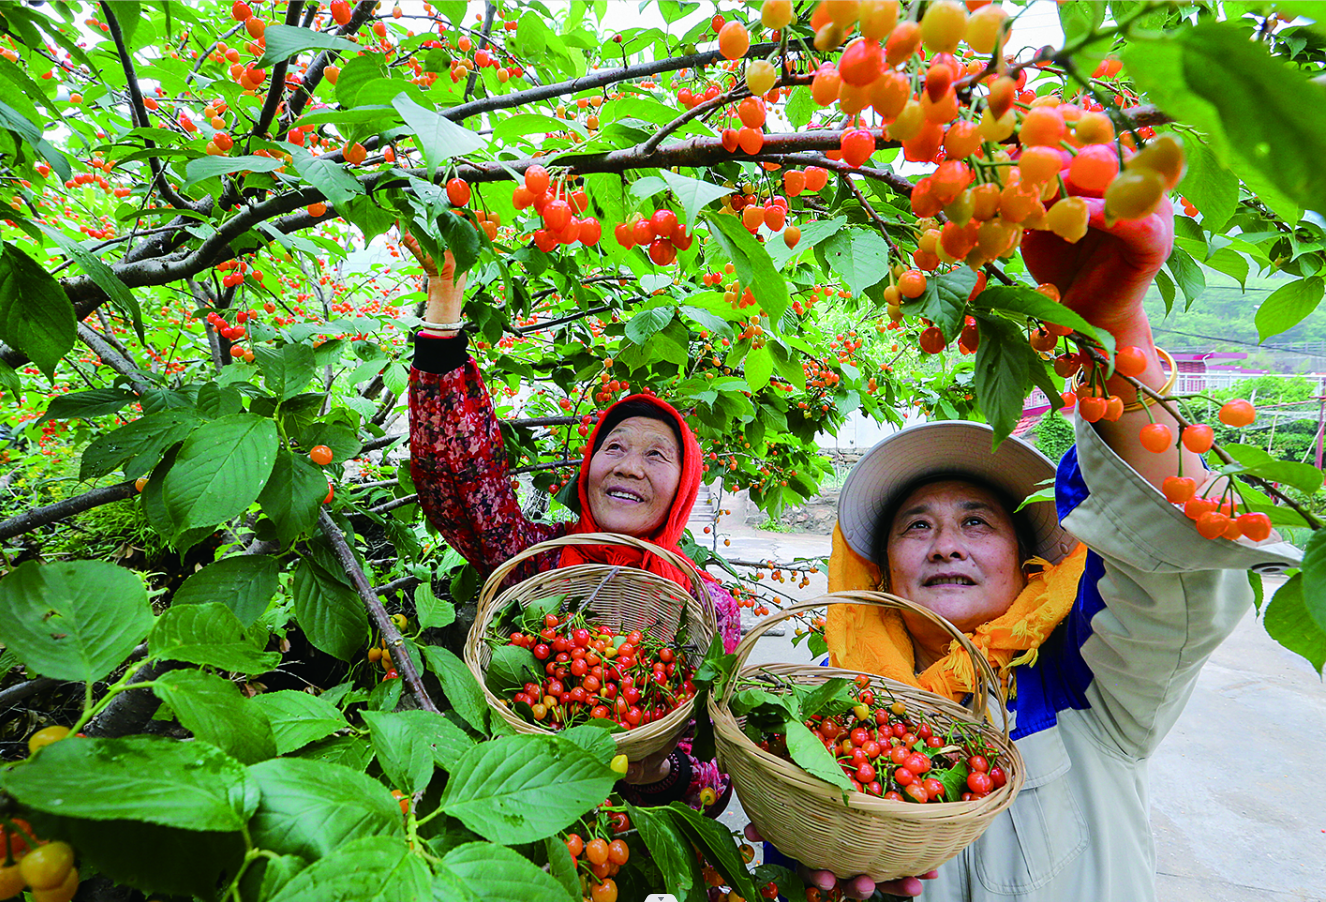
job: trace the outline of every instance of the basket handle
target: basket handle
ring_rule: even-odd
[[[536,544],[515,555],[496,568],[486,580],[477,603],[477,611],[481,616],[475,620],[487,619],[482,616],[500,595],[500,587],[513,570],[527,560],[559,547],[594,545],[617,545],[642,551],[658,556],[687,575],[692,584],[692,594],[699,602],[706,602],[707,598],[703,579],[694,564],[686,557],[656,544],[624,534],[599,532],[571,534]]]
[[[1010,726],[1006,703],[1000,682],[988,660],[975,647],[963,632],[941,616],[902,597],[879,591],[842,591],[823,595],[809,601],[787,607],[763,619],[746,632],[734,653],[736,660],[722,698],[722,707],[727,707],[735,690],[736,679],[759,638],[776,624],[793,616],[837,604],[857,604],[911,612],[928,620],[945,631],[959,644],[972,660],[976,683],[971,700],[966,707],[975,720],[984,722],[987,716],[989,693],[993,691],[1000,703],[1005,739],[1009,738]]]

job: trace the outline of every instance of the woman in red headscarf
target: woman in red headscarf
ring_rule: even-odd
[[[455,278],[453,257],[447,252],[440,272],[411,236],[403,234],[403,243],[419,260],[430,280],[423,325],[416,338],[409,397],[412,476],[425,514],[448,542],[484,576],[508,559],[534,545],[568,533],[615,532],[643,539],[680,554],[679,544],[701,483],[701,451],[683,417],[666,402],[648,395],[633,395],[605,410],[590,437],[578,476],[579,520],[574,524],[538,522],[526,518],[517,501],[497,417],[460,323],[465,277]],[[630,764],[627,794],[640,803],[664,804],[679,798],[716,816],[726,805],[731,785],[713,762],[699,762],[689,755],[690,743],[684,739],[674,751]],[[513,581],[550,568],[588,562],[638,566],[690,588],[687,576],[654,554],[618,546],[576,546],[534,557],[512,575]],[[705,582],[726,651],[732,652],[740,636],[739,608],[731,595],[710,577]]]

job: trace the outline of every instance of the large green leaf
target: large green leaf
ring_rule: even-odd
[[[205,423],[189,434],[165,478],[163,489],[163,498],[168,515],[177,526],[177,537],[192,528],[209,527],[242,513],[258,496],[270,475],[277,451],[277,429],[272,420],[246,413],[238,413]]]
[[[472,727],[480,733],[487,733],[488,710],[487,701],[477,681],[463,661],[447,649],[436,646],[422,646],[421,650],[431,671],[438,677],[446,697],[455,711]]]
[[[1191,255],[1176,245],[1165,264],[1185,297],[1185,309],[1189,308],[1206,289],[1205,277],[1201,269]]]
[[[745,359],[744,366],[744,373],[750,391],[755,392],[764,388],[768,384],[774,367],[773,353],[767,346],[752,349]]]
[[[127,479],[134,479],[151,471],[159,461],[167,448],[184,440],[201,421],[194,411],[184,408],[176,408],[146,415],[111,431],[98,436],[83,450],[80,461],[80,479],[85,480],[106,475],[121,466]]]
[[[711,224],[711,233],[719,245],[720,249],[733,263],[737,277],[743,288],[750,288],[759,304],[774,323],[781,318],[789,303],[786,283],[763,246],[746,230],[739,217],[726,214],[705,214],[705,220]]]
[[[460,730],[440,715],[428,711],[382,712],[365,710],[362,715],[370,731],[379,763],[394,786],[410,795],[423,791],[431,781],[438,758],[438,744],[434,735],[446,735],[445,741],[457,742],[459,748],[449,748],[445,758],[453,761],[473,744]]]
[[[637,829],[650,857],[655,861],[666,882],[666,891],[687,902],[701,902],[706,898],[703,879],[699,864],[686,836],[665,809],[628,807],[632,825]]]
[[[451,602],[437,597],[433,591],[430,580],[425,579],[414,590],[414,601],[416,613],[420,626],[426,629],[446,627],[456,620],[455,605]]]
[[[755,899],[759,890],[754,884],[728,827],[680,802],[672,802],[667,809],[674,820],[689,836],[692,842],[704,853],[706,858],[723,876],[729,886],[745,899]],[[795,723],[805,731],[804,724]]]
[[[264,32],[265,51],[258,62],[259,66],[269,66],[308,50],[330,50],[353,54],[359,52],[359,46],[343,38],[308,28],[278,24],[269,24]]]
[[[57,562],[44,565],[29,560],[0,581],[0,641],[35,673],[58,679],[89,682],[103,678],[120,665],[152,627],[153,619],[145,588],[135,574],[108,562],[92,561]]]
[[[633,315],[626,325],[625,333],[629,340],[638,345],[644,345],[656,334],[666,327],[673,319],[676,307],[671,306],[663,306],[644,310]]]
[[[323,698],[292,689],[259,694],[253,700],[264,713],[272,729],[278,754],[284,755],[348,727],[345,717],[335,706]]]
[[[1287,484],[1309,495],[1315,493],[1323,485],[1323,472],[1312,465],[1282,460],[1255,446],[1231,443],[1225,447],[1226,452],[1238,462],[1238,467],[1222,467],[1222,472],[1241,472],[1260,477],[1272,482]]]
[[[368,636],[368,621],[361,599],[342,574],[330,572],[307,557],[295,569],[293,580],[293,592],[296,619],[316,648],[343,660],[348,660],[362,648]]]
[[[294,854],[310,860],[327,856],[352,838],[373,835],[403,837],[402,813],[398,802],[381,783],[347,768],[316,761],[278,757],[252,766],[247,771],[261,789],[261,801],[249,826],[254,845],[283,854]]]
[[[426,864],[400,837],[368,836],[350,840],[295,875],[274,895],[268,898],[270,902],[430,902],[434,897],[432,893],[432,876]]]
[[[1263,622],[1269,635],[1286,648],[1308,660],[1319,675],[1326,669],[1326,632],[1310,612],[1304,597],[1303,584],[1305,573],[1296,574],[1279,588],[1264,609]]]
[[[1030,346],[1023,332],[1014,324],[1004,318],[977,314],[980,341],[975,357],[974,386],[981,411],[985,414],[994,431],[994,441],[996,446],[1011,434],[1022,414],[1024,402],[1035,380],[1051,396],[1057,393],[1040,357]]]
[[[462,884],[481,889],[482,898],[487,902],[573,902],[581,896],[578,892],[574,897],[550,874],[510,848],[492,843],[476,842],[462,845],[451,850],[442,858],[442,866]]]
[[[617,776],[605,763],[574,744],[553,736],[521,735],[503,737],[477,745],[457,762],[441,798],[441,808],[473,830],[494,842],[509,844],[538,840],[566,827],[610,792]]]
[[[1302,112],[1326,107],[1326,86],[1310,81],[1298,67],[1271,55],[1265,42],[1249,40],[1248,32],[1232,22],[1207,21],[1195,27],[1136,35],[1121,53],[1131,77],[1159,108],[1209,136],[1212,149],[1223,164],[1240,175],[1263,200],[1269,200],[1253,176],[1276,188],[1283,197],[1307,209],[1326,210],[1326,172],[1317,162],[1326,155],[1326,120]],[[1274,203],[1270,205],[1292,222],[1297,221],[1297,210]]]
[[[140,306],[132,292],[112,269],[91,251],[69,238],[52,226],[39,222],[38,227],[75,261],[88,276],[108,297],[113,307],[120,311],[133,327],[140,340],[146,342]]]
[[[137,399],[137,395],[127,390],[118,388],[100,388],[60,395],[53,398],[42,416],[37,420],[37,424],[50,420],[86,419],[116,413]]]
[[[1315,275],[1304,279],[1296,279],[1283,284],[1268,296],[1257,309],[1254,321],[1258,330],[1259,340],[1263,342],[1267,339],[1287,331],[1309,316],[1317,307],[1326,291],[1326,284],[1320,276]]]
[[[230,608],[242,626],[248,628],[265,611],[279,584],[280,562],[268,555],[240,554],[215,562],[189,576],[172,597],[173,607],[219,602]]]
[[[0,257],[0,340],[27,356],[51,379],[60,359],[73,347],[76,336],[76,322],[73,306],[61,285],[37,263],[15,245],[5,242]]]
[[[259,347],[254,349],[254,356],[268,389],[282,401],[288,400],[303,391],[315,374],[316,363],[313,348],[301,343],[287,343],[278,349]]]
[[[809,773],[832,784],[845,791],[850,790],[850,783],[832,754],[827,750],[822,742],[798,719],[789,715],[785,721],[788,751],[794,762]]]
[[[319,512],[328,492],[328,481],[323,471],[304,454],[297,454],[282,448],[278,453],[269,479],[258,498],[264,512],[276,528],[278,538],[282,544],[287,546],[315,527]]]
[[[449,120],[445,116],[418,104],[405,93],[401,93],[391,103],[401,115],[425,157],[430,178],[441,163],[458,156],[472,153],[487,146],[486,139],[474,132]]]
[[[1326,530],[1318,530],[1312,534],[1304,549],[1302,564],[1301,595],[1309,616],[1322,632],[1326,634]]]
[[[847,218],[842,216],[831,219],[816,220],[805,225],[801,230],[801,236],[795,248],[788,248],[783,240],[774,241],[766,245],[775,267],[781,270],[788,261],[838,233],[847,222]]]
[[[242,156],[205,156],[191,160],[186,166],[186,179],[184,184],[186,188],[204,180],[222,175],[240,172],[270,172],[285,165],[282,159],[252,155]]]
[[[1182,183],[1183,195],[1199,209],[1203,217],[1203,227],[1208,231],[1215,232],[1222,229],[1233,214],[1238,204],[1239,182],[1237,176],[1220,162],[1212,150],[1204,143],[1198,140],[1190,140],[1185,143],[1185,151],[1188,167]]]
[[[682,205],[684,214],[684,222],[693,225],[697,222],[698,212],[716,200],[731,193],[730,189],[706,180],[683,176],[664,169],[659,172],[667,186]]]
[[[158,618],[149,638],[150,655],[155,659],[175,660],[249,674],[257,674],[272,670],[280,663],[281,653],[263,651],[268,633],[260,627],[246,628],[225,604],[218,602],[205,602],[169,608]]]
[[[1020,285],[1016,286],[998,286],[987,288],[972,301],[972,308],[1005,312],[1030,316],[1042,321],[1071,328],[1088,336],[1097,337],[1097,330],[1073,310],[1032,289]]]
[[[877,231],[870,229],[847,229],[835,233],[822,246],[824,257],[831,271],[846,281],[848,287],[853,295],[859,295],[867,288],[878,283],[888,275],[890,251],[886,242]]]
[[[258,805],[258,786],[237,761],[205,743],[183,743],[162,737],[139,736],[120,739],[73,739],[49,745],[20,768],[10,769],[0,779],[4,789],[26,806],[51,814],[102,821],[126,819],[191,830],[235,832],[242,830]]]
[[[926,289],[919,297],[905,304],[903,309],[907,314],[919,316],[929,320],[940,329],[946,340],[950,341],[957,336],[963,327],[967,301],[976,284],[977,276],[969,267],[961,266],[946,275],[933,275],[927,279]]]
[[[191,731],[196,739],[210,743],[245,764],[251,764],[277,755],[271,727],[259,707],[244,698],[235,684],[216,675],[189,669],[169,671],[153,680],[153,691],[166,704],[185,728]]]

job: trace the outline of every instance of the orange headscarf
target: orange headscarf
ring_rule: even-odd
[[[648,403],[675,424],[681,435],[681,475],[668,517],[656,533],[642,538],[680,555],[679,541],[683,534],[701,484],[702,465],[700,448],[694,434],[676,409],[654,396],[635,394],[621,400],[603,412],[588,440],[578,479],[578,496],[580,507],[580,518],[569,534],[601,531],[590,510],[587,493],[591,457],[596,446],[599,433],[615,408],[629,401],[642,401]],[[567,546],[562,553],[559,566],[570,566],[583,563],[604,563],[612,565],[639,567],[671,580],[690,590],[691,582],[685,573],[654,554],[626,547],[591,545],[587,546]]]
[[[878,674],[960,701],[975,685],[971,660],[955,641],[946,655],[921,673],[916,675],[913,643],[898,610],[859,605],[831,605],[827,610],[825,633],[832,666]],[[1086,561],[1086,547],[1080,544],[1055,566],[1042,559],[1033,559],[1046,568],[1028,578],[1027,585],[1004,614],[978,627],[968,638],[984,654],[1002,680],[1006,694],[1011,698],[1016,690],[1010,678],[1015,665],[1035,663],[1038,649],[1072,608]],[[879,568],[850,548],[839,527],[835,525],[828,575],[828,591],[874,590],[882,584]]]

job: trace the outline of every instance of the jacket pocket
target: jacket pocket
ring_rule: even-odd
[[[993,893],[1019,895],[1045,886],[1085,849],[1088,839],[1087,825],[1071,789],[1071,761],[1056,726],[1018,741],[1018,747],[1025,760],[1027,779],[1011,807],[1000,814],[976,843],[974,853],[976,874],[983,887]]]

